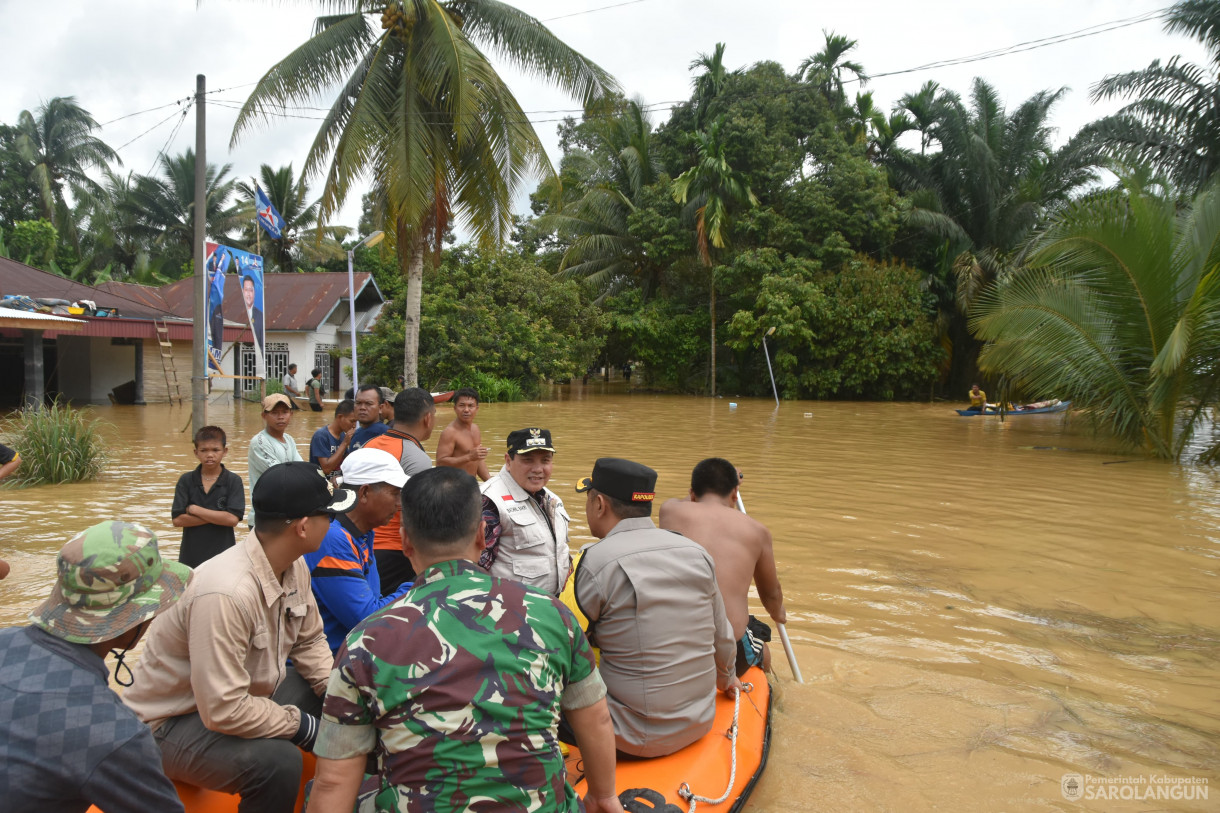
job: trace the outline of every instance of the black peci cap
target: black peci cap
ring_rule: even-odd
[[[646,466],[629,460],[617,458],[600,458],[595,463],[592,476],[583,478],[577,486],[576,491],[580,494],[592,489],[626,503],[651,503],[655,498],[656,471]]]
[[[525,428],[510,432],[507,439],[507,450],[510,455],[522,454],[537,450],[555,452],[550,431],[543,428]]]
[[[274,465],[266,470],[260,477],[254,487],[251,500],[256,517],[294,519],[324,513],[345,513],[355,506],[357,496],[354,491],[335,488],[317,465],[307,462],[297,461]]]

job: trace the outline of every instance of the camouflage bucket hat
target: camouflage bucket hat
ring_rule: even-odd
[[[76,643],[96,643],[116,637],[167,608],[182,595],[191,574],[190,567],[161,559],[154,533],[142,525],[117,521],[108,521],[93,526],[73,537],[61,550],[57,558],[57,582],[47,600],[29,616],[32,623],[59,638]]]

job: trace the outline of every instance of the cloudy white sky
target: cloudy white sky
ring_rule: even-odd
[[[130,116],[193,95],[196,74],[203,73],[213,94],[207,116],[208,162],[232,164],[234,175],[250,177],[261,163],[300,167],[317,126],[315,121],[283,118],[247,136],[233,151],[228,148],[235,111],[219,105],[244,101],[250,84],[309,35],[319,3],[205,0],[0,0],[0,51],[9,70],[0,88],[0,121],[13,124],[21,111],[52,97],[72,95],[104,125],[101,137],[120,152],[127,169],[148,174],[159,151],[179,152],[194,145],[194,113],[174,132],[180,116],[170,107]],[[691,60],[721,40],[727,43],[726,62],[732,69],[770,58],[791,71],[822,46],[824,28],[859,40],[855,56],[870,74],[879,75],[1123,21],[1169,6],[1162,0],[888,0],[730,2],[712,0],[517,0],[516,6],[545,21],[557,35],[611,72],[627,92],[659,107],[654,118],[659,122],[669,114],[663,105],[689,96]],[[974,76],[983,76],[1012,107],[1040,89],[1070,87],[1052,116],[1061,139],[1116,106],[1090,104],[1088,87],[1107,74],[1136,69],[1177,54],[1203,62],[1203,50],[1192,41],[1163,33],[1159,20],[1132,24],[1062,43],[965,65],[924,70],[875,79],[868,86],[883,109],[929,79],[965,94]],[[503,72],[557,162],[556,121],[576,104],[529,77]],[[353,226],[358,218],[359,196],[352,196],[338,220]]]

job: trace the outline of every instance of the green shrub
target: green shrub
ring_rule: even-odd
[[[451,387],[456,390],[463,387],[471,387],[479,393],[480,402],[486,403],[497,402],[518,402],[527,400],[527,394],[518,382],[508,379],[501,378],[482,372],[476,371],[454,379],[451,383]]]
[[[94,478],[99,474],[108,459],[100,429],[107,425],[97,419],[89,419],[84,411],[75,409],[57,400],[41,409],[25,408],[0,422],[0,433],[21,456],[22,464],[3,484],[18,487],[77,482]]]

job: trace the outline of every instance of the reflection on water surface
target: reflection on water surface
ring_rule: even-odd
[[[1220,810],[1220,536],[1220,492],[1215,474],[1107,452],[1103,444],[1055,416],[959,419],[948,405],[785,403],[776,414],[772,402],[658,396],[564,392],[553,402],[483,406],[478,419],[494,458],[501,457],[509,430],[534,424],[551,428],[558,448],[552,485],[572,509],[574,546],[591,540],[573,486],[599,456],[631,457],[659,470],[658,499],[685,495],[691,466],[706,455],[726,456],[745,471],[744,503],[775,535],[792,636],[807,684],[794,685],[778,649],[779,703],[771,763],[750,804],[752,810]],[[0,584],[0,624],[15,625],[47,593],[58,547],[75,531],[112,516],[147,523],[173,553],[179,538],[168,517],[176,477],[196,464],[181,429],[190,413],[179,406],[99,407],[96,413],[114,426],[114,460],[98,482],[0,493],[0,556],[13,563],[13,576]],[[1067,771],[1097,776],[1192,776],[1210,779],[1210,801],[1064,802],[1058,783]],[[209,417],[230,432],[230,467],[245,478],[247,439],[262,427],[258,408],[219,400]],[[298,412],[290,431],[302,450],[325,416]]]

